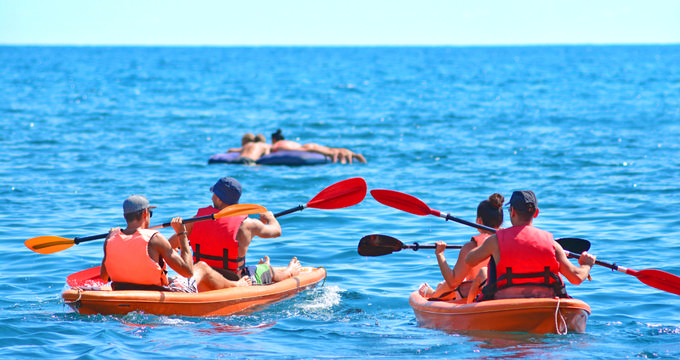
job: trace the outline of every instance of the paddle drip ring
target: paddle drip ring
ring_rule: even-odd
[[[565,319],[559,311],[560,302],[560,298],[558,296],[557,299],[557,303],[555,313],[555,327],[558,335],[567,335],[568,331],[567,325]],[[558,323],[558,313],[559,315],[559,320],[561,320],[561,323]],[[564,330],[560,330],[560,325],[562,325]]]

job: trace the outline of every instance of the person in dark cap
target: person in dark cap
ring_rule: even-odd
[[[273,238],[281,236],[281,227],[271,211],[259,215],[259,219],[252,219],[244,215],[220,218],[213,221],[209,221],[187,224],[187,231],[193,252],[194,262],[204,262],[227,279],[236,280],[249,276],[254,284],[261,285],[279,281],[299,274],[301,266],[295,256],[284,270],[273,269],[270,264],[267,256],[256,265],[246,267],[246,257],[249,246],[254,236],[258,236],[262,238]],[[231,205],[238,204],[242,191],[241,184],[235,179],[231,177],[225,177],[218,180],[211,188],[213,205],[199,209],[196,216],[202,216],[214,214]],[[171,243],[175,241],[174,236],[170,238]]]
[[[123,202],[124,217],[127,223],[126,229],[115,228],[111,230],[104,243],[104,257],[101,264],[100,277],[106,281],[111,280],[112,290],[146,290],[188,292],[198,292],[238,286],[250,286],[250,279],[235,281],[227,280],[204,263],[194,264],[186,234],[186,230],[181,217],[173,218],[171,224],[174,230],[177,243],[174,247],[170,243],[160,232],[148,229],[153,212],[153,208],[145,197],[140,195],[132,195]],[[180,276],[168,278],[165,264],[177,272]],[[175,247],[180,247],[180,252],[175,251]]]
[[[538,216],[539,210],[536,197],[532,190],[514,191],[508,205],[512,227],[499,230],[491,236],[479,247],[471,251],[465,259],[468,266],[474,266],[489,258],[488,277],[488,284],[482,291],[483,295],[482,300],[492,299],[534,297],[568,297],[560,275],[564,275],[571,283],[577,285],[583,282],[588,276],[591,268],[594,264],[596,257],[586,252],[582,253],[576,266],[570,262],[561,246],[554,240],[552,234],[533,226],[533,219]]]
[[[294,141],[287,140],[286,141],[280,128],[274,133],[271,136],[272,141],[271,150],[272,153],[279,151],[304,151],[318,153],[330,157],[335,164],[338,160],[343,164],[347,163],[352,164],[354,158],[355,159],[362,163],[366,163],[364,156],[344,148],[332,148],[313,143],[309,143],[302,145]]]

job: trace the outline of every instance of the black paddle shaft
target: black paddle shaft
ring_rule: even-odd
[[[405,244],[402,245],[402,249],[412,249],[416,251],[420,249],[436,249],[436,245],[421,245],[417,242],[415,242],[411,245]],[[458,245],[448,245],[447,244],[446,249],[460,249],[464,246]]]
[[[301,204],[297,206],[292,208],[275,214],[275,218],[292,213],[297,211],[301,211],[305,209],[306,207],[305,205]]]
[[[106,238],[108,236],[108,232],[104,234],[95,235],[84,237],[77,237],[73,239],[74,244],[79,244],[79,243],[88,241]]]

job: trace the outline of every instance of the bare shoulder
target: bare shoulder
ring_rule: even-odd
[[[262,224],[258,219],[250,218],[251,217],[246,217],[246,219],[242,222],[241,227],[241,229],[252,230],[259,228]]]
[[[149,239],[149,244],[153,247],[158,249],[171,248],[169,241],[159,232],[157,232]]]

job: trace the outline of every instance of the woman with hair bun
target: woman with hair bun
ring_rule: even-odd
[[[444,255],[446,244],[443,240],[436,242],[436,256],[444,281],[439,284],[436,289],[432,289],[427,283],[422,284],[419,289],[421,296],[426,298],[447,300],[467,298],[470,303],[486,278],[488,261],[483,262],[473,267],[469,267],[465,261],[467,254],[474,249],[482,245],[487,238],[494,233],[485,230],[479,229],[480,234],[473,236],[470,241],[463,246],[459,253],[457,261],[454,267],[450,268]],[[478,205],[476,223],[497,229],[503,224],[503,207],[504,197],[498,193],[494,193],[488,199],[483,201]]]

